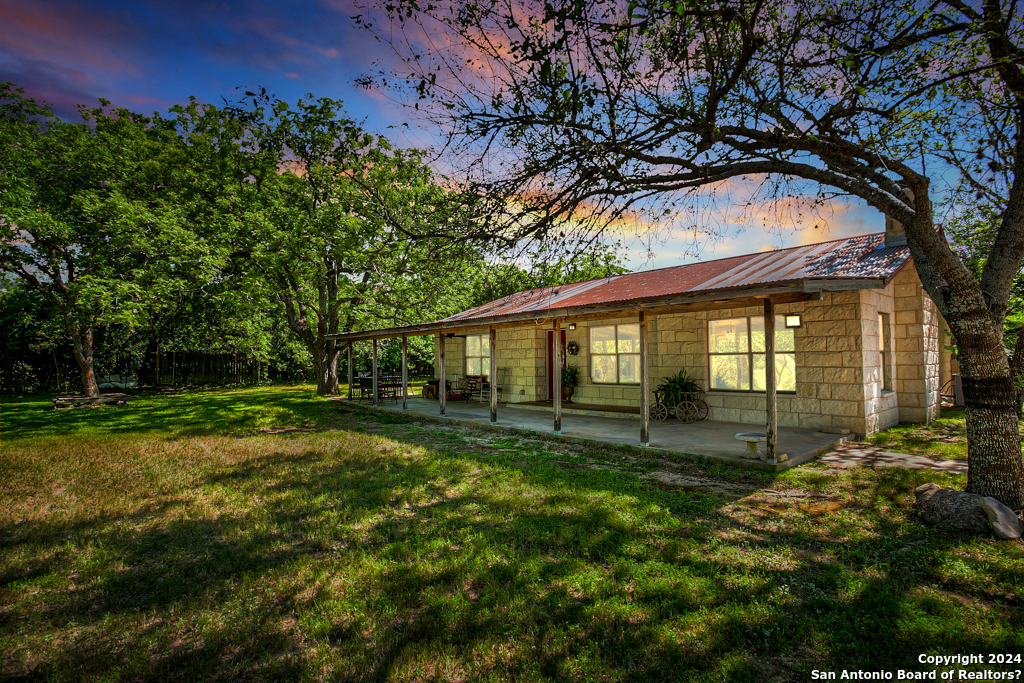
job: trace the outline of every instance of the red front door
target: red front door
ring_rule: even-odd
[[[554,374],[554,349],[552,343],[554,334],[552,329],[547,332],[547,400],[553,400],[554,396],[554,384],[553,380]],[[566,333],[564,329],[560,329],[560,333],[562,346],[563,361],[564,359],[564,351],[566,340]]]

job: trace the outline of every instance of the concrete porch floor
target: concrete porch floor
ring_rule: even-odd
[[[848,437],[822,433],[810,429],[780,428],[778,435],[778,452],[787,454],[790,459],[774,466],[759,460],[751,460],[741,457],[747,445],[733,437],[740,432],[763,431],[763,426],[705,420],[688,425],[671,418],[663,422],[650,422],[650,450],[669,452],[699,459],[774,471],[781,471],[806,462],[842,444]],[[588,415],[563,414],[561,435],[555,437],[574,441],[639,447],[639,421]],[[527,430],[554,437],[551,411],[528,410],[501,403],[497,412],[497,427]],[[449,401],[446,406],[446,415],[443,419],[474,426],[490,426],[488,404],[474,401]],[[439,419],[439,405],[436,400],[410,397],[408,414]],[[402,401],[393,402],[387,399],[377,407],[382,410],[402,412]],[[370,407],[365,401],[353,404]]]

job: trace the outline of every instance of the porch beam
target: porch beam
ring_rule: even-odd
[[[440,416],[444,417],[446,408],[446,387],[445,354],[445,342],[444,333],[438,331],[437,335],[438,345],[438,370],[439,374],[438,397],[440,409]]]
[[[771,299],[764,299],[764,316],[766,367],[766,456],[769,464],[777,464],[777,404],[775,364],[775,327],[774,306]]]
[[[562,378],[561,350],[560,335],[560,321],[556,318],[553,322],[552,363],[552,384],[553,388],[552,393],[554,423],[553,430],[555,434],[561,434],[562,421],[561,402]]]
[[[375,408],[378,404],[378,397],[379,393],[378,386],[378,341],[375,337],[372,342],[372,381],[373,401],[372,403]]]
[[[350,341],[347,346],[347,361],[348,365],[347,369],[348,383],[348,399],[351,403],[353,399],[354,368],[353,370],[353,342]]]
[[[488,328],[489,350],[490,354],[489,363],[489,377],[490,389],[489,393],[490,423],[493,425],[497,423],[497,364],[496,341],[496,329],[492,326]]]
[[[640,348],[640,409],[641,415],[640,446],[649,446],[650,441],[649,434],[650,401],[649,396],[648,342],[648,323],[647,314],[641,310],[639,314]]]
[[[407,335],[402,335],[401,379],[402,385],[403,411],[408,411],[408,370],[407,357],[408,353],[407,344]]]

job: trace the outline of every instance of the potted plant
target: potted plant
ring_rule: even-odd
[[[674,406],[687,399],[688,394],[698,394],[702,393],[702,389],[695,379],[689,376],[685,370],[683,368],[675,374],[664,379],[656,388],[656,392],[661,393],[665,404],[669,406]]]
[[[579,371],[578,367],[572,366],[566,366],[562,368],[562,399],[569,403],[572,403],[571,399],[579,382]]]

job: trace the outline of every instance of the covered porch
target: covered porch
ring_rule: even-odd
[[[779,442],[775,372],[776,305],[821,300],[823,283],[797,283],[744,288],[725,295],[718,292],[703,292],[671,297],[659,296],[648,302],[614,303],[563,308],[551,307],[525,313],[467,312],[438,322],[378,330],[355,331],[330,335],[338,342],[347,343],[350,388],[353,384],[352,343],[365,340],[372,343],[372,396],[381,397],[378,368],[378,339],[395,338],[402,339],[402,372],[397,404],[374,399],[374,407],[391,408],[396,405],[436,416],[486,420],[489,425],[527,428],[562,435],[564,420],[570,420],[576,437],[594,433],[596,441],[667,448],[683,453],[727,458],[738,450],[736,462],[755,466],[762,461],[772,469],[792,466],[799,455],[804,461],[837,441],[834,434],[803,438],[797,443]],[[708,422],[702,425],[661,423],[651,419],[652,394],[648,325],[660,315],[705,312],[750,307],[764,320],[765,392],[758,402],[764,412],[763,428],[731,421]],[[498,355],[501,350],[529,359],[533,372],[547,366],[547,390],[541,400],[522,399],[523,391],[502,397],[508,402],[499,410],[499,391],[490,391],[489,404],[465,407],[440,392],[439,400],[422,403],[408,393],[407,337],[428,334],[436,338],[435,376],[442,382],[449,376],[447,340],[458,336],[475,338],[478,351],[472,358],[487,375],[491,367],[497,372],[496,386],[502,386]],[[579,413],[562,399],[562,373],[556,369],[564,367],[564,330],[576,330],[577,324],[610,319],[629,320],[635,329],[636,383],[629,386],[619,384],[612,391],[636,391],[639,405],[614,407],[605,400],[603,409]],[[516,329],[549,333],[546,350],[535,345],[540,339],[513,340],[507,336],[499,343],[498,332]],[[735,437],[740,433],[761,435],[760,457],[741,458],[746,444]],[[455,371],[476,374],[464,357],[455,356]],[[812,429],[790,429],[789,434],[817,434]],[[634,418],[613,420],[613,425],[605,425],[609,417]],[[534,405],[515,408],[519,400]],[[506,410],[516,410],[514,416],[505,415]]]
[[[787,460],[774,463],[743,458],[746,444],[735,439],[735,433],[749,432],[751,426],[738,423],[707,421],[686,424],[675,420],[651,423],[648,449],[652,454],[663,453],[727,464],[739,465],[774,471],[781,471],[806,462],[841,445],[847,437],[824,433],[809,429],[780,428],[776,436],[778,453],[789,455]],[[552,434],[552,409],[538,410],[538,406],[518,406],[513,403],[503,404],[492,423],[490,405],[475,401],[448,401],[443,419],[474,426],[508,428],[535,432],[547,436]],[[636,446],[639,414],[631,415],[632,419],[609,419],[603,416],[562,412],[559,438],[597,445]],[[409,397],[405,411],[401,400],[380,402],[375,409],[438,419],[438,400]],[[765,452],[765,444],[760,444],[761,453]]]

